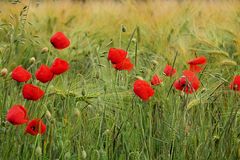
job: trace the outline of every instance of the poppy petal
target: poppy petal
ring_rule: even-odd
[[[36,71],[35,75],[37,80],[38,80],[43,83],[46,83],[52,80],[54,76],[54,75],[51,71],[49,67],[45,65],[41,65],[37,71]]]
[[[12,75],[12,79],[16,80],[18,82],[25,82],[29,80],[32,76],[30,72],[29,72],[20,65],[21,66],[16,67],[12,72],[11,77]]]
[[[28,100],[31,100],[36,101],[43,97],[44,95],[44,91],[38,87],[34,85],[30,84],[26,84],[23,86],[22,93],[24,98]]]
[[[176,73],[176,69],[175,69],[170,65],[167,64],[163,72],[164,72],[165,75],[170,77],[174,75]]]
[[[11,107],[8,111],[6,116],[6,120],[14,125],[20,125],[28,122],[27,113],[26,109],[23,106],[19,105],[15,105]]]
[[[115,48],[110,48],[109,51],[108,56],[108,60],[111,61],[112,64],[117,64],[123,61],[126,57],[128,53],[124,50]]]
[[[65,72],[69,69],[69,65],[68,62],[62,59],[58,58],[56,58],[53,63],[51,67],[50,68],[51,72],[56,75],[59,75]]]
[[[58,49],[62,49],[67,48],[70,44],[70,42],[68,38],[61,32],[56,32],[50,39],[51,44],[55,47],[54,48]]]
[[[148,99],[154,95],[154,91],[151,87],[146,81],[142,80],[136,80],[134,84],[134,86],[133,90],[136,95],[144,101],[150,100]]]

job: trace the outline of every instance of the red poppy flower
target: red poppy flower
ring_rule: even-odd
[[[42,121],[41,119],[34,119],[30,121],[27,125],[25,131],[25,133],[28,133],[32,135],[43,134],[46,132],[46,126]]]
[[[175,69],[171,66],[167,64],[164,70],[164,74],[167,76],[171,76],[170,77],[174,75],[176,73],[176,69]]]
[[[132,64],[129,58],[127,58],[125,59],[119,63],[113,65],[114,68],[118,70],[126,70],[131,71],[134,65]]]
[[[26,109],[23,106],[19,105],[15,105],[11,107],[8,111],[6,116],[6,120],[12,124],[14,125],[18,125],[23,124],[28,122],[27,113]]]
[[[188,62],[189,66],[190,64],[190,71],[197,73],[201,71],[202,69],[202,67],[205,63],[206,65],[207,60],[206,57],[202,56],[198,57],[189,61]]]
[[[28,100],[31,100],[36,101],[43,97],[44,93],[45,92],[38,87],[31,84],[26,84],[23,86],[22,93],[24,98]]]
[[[53,63],[50,69],[52,73],[56,74],[57,75],[61,74],[68,70],[69,69],[69,65],[68,62],[59,58],[56,58]]]
[[[196,91],[197,91],[200,86],[200,82],[198,78],[195,74],[195,73],[191,71],[186,70],[184,71],[183,72],[183,76],[174,82],[173,87],[174,85],[175,89],[183,91],[188,94],[190,94]]]
[[[229,88],[236,91],[240,91],[240,75],[236,75],[238,76],[234,76],[233,81],[231,82],[229,87],[231,87]]]
[[[25,69],[21,66],[16,67],[14,70],[13,69],[11,76],[13,77],[11,78],[19,82],[25,82],[29,80],[32,76],[31,73],[30,73]]]
[[[163,80],[159,78],[159,76],[155,74],[152,78],[151,80],[151,84],[154,85],[158,85],[162,83],[163,81]]]
[[[35,75],[37,79],[38,80],[43,83],[45,83],[51,81],[53,79],[54,75],[51,71],[49,67],[45,65],[41,65],[37,71],[36,71]]]
[[[143,100],[145,101],[150,100],[148,99],[154,95],[154,91],[151,87],[146,81],[142,80],[136,80],[134,84],[134,88],[133,90],[135,94]]]
[[[124,50],[121,49],[111,48],[109,50],[108,56],[108,60],[110,60],[112,64],[117,64],[123,61],[123,59],[124,61],[128,53]]]
[[[55,47],[54,48],[58,49],[62,49],[67,48],[70,44],[70,42],[68,38],[61,32],[56,32],[51,38],[50,40],[51,44]]]

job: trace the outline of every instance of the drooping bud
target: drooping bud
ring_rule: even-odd
[[[5,76],[9,73],[8,72],[7,68],[3,68],[1,71],[1,76]]]
[[[136,79],[143,80],[143,77],[139,76],[135,76]]]
[[[35,57],[31,57],[29,60],[29,61],[31,64],[35,63],[36,60]]]
[[[86,159],[87,155],[86,151],[83,149],[82,152],[82,158],[85,159]]]
[[[45,47],[44,48],[43,47],[41,51],[42,55],[43,53],[47,53],[49,51],[48,48],[49,47]]]
[[[80,116],[80,112],[78,108],[74,108],[74,116],[79,117]]]
[[[35,151],[35,152],[37,156],[41,156],[42,154],[42,148],[39,146],[38,146]]]
[[[45,114],[47,119],[49,119],[49,121],[52,117],[52,116],[49,110],[47,110]]]

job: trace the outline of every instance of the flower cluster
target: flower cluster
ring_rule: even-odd
[[[186,93],[187,94],[191,94],[198,90],[200,86],[200,82],[197,74],[203,70],[203,68],[207,61],[206,57],[202,56],[195,58],[186,63],[190,65],[188,70],[184,70],[181,77],[176,80],[173,84],[173,87],[177,90],[179,90]],[[164,81],[156,74],[154,74],[151,80],[151,84],[150,84],[146,81],[138,79],[134,82],[133,89],[134,93],[141,99],[144,101],[148,101],[153,95],[154,97],[154,90],[152,86],[156,86],[161,84]],[[113,67],[119,70],[130,70],[134,67],[133,66],[128,58],[126,58],[128,53],[125,51],[121,49],[110,48],[108,55],[108,60],[110,60],[113,65]],[[164,76],[170,77],[174,76],[177,71],[177,70],[167,63],[163,71]],[[240,85],[234,88],[234,84],[240,82],[240,77],[238,78],[234,79],[238,79],[233,82],[232,81],[230,88],[236,89],[240,89]]]
[[[156,86],[161,84],[164,81],[156,74],[154,74],[150,82],[151,82],[151,86],[147,81],[141,80],[139,80],[139,79],[134,82],[133,89],[134,93],[140,98],[144,101],[148,101],[150,98],[150,97],[154,96],[154,88],[153,90],[152,86]],[[176,69],[171,66],[172,65],[167,64],[166,65],[163,71],[163,74],[168,77],[172,77],[176,72]]]
[[[31,120],[29,120],[27,110],[25,107],[19,104],[16,104],[11,107],[8,111],[6,116],[6,120],[12,124],[15,125],[21,125],[26,123],[27,125],[25,129],[25,132],[32,135],[43,134],[46,132],[46,126],[40,118],[35,118]],[[22,87],[22,94],[24,99],[34,101],[40,100],[44,95],[45,93],[41,88],[33,84],[27,82],[32,78],[32,74],[26,69],[22,67],[24,66],[19,65],[14,69],[13,70],[11,75],[12,79],[18,82],[22,83],[24,82],[23,86]],[[42,83],[48,83],[53,80],[56,76],[61,74],[65,72],[69,69],[69,65],[68,62],[62,59],[58,58],[56,58],[50,67],[42,63],[35,73],[35,76],[38,81]],[[52,36],[50,40],[51,44],[57,49],[62,49],[66,48],[70,45],[70,41],[62,32],[58,32]]]

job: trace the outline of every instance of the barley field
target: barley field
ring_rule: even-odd
[[[56,0],[21,0],[2,0],[0,4],[0,154],[0,160],[80,160],[84,159],[101,160],[221,160],[235,160],[240,159],[240,11],[240,1],[235,0],[191,1],[183,1],[147,0],[143,1],[123,0],[88,0],[84,1]]]

